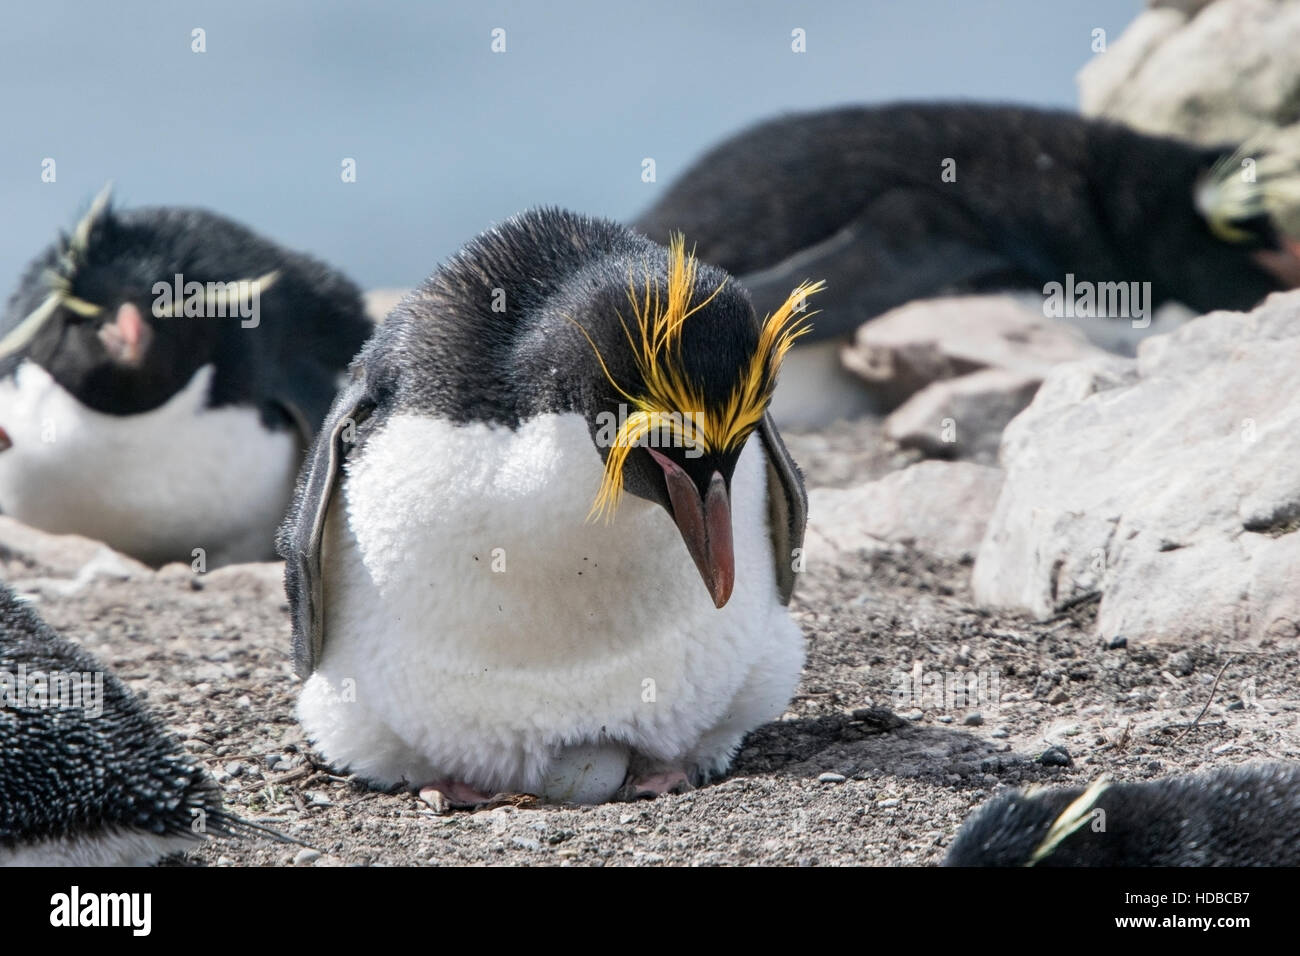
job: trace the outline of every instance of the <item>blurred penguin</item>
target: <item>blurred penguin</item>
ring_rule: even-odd
[[[737,275],[760,314],[784,300],[807,274],[825,278],[827,286],[814,327],[790,356],[772,409],[778,424],[812,424],[866,409],[862,386],[838,366],[839,345],[864,322],[908,301],[952,293],[1020,290],[1048,297],[1048,283],[1060,283],[1063,295],[1085,283],[1139,283],[1125,311],[1141,321],[1166,302],[1177,301],[1196,311],[1250,308],[1271,292],[1300,285],[1300,244],[1278,233],[1274,214],[1300,200],[1300,171],[1294,157],[1236,145],[1207,148],[1064,112],[972,104],[902,104],[876,107],[852,107],[773,118],[724,141],[695,162],[633,226],[659,242],[679,231],[692,238],[699,258]]]
[[[106,188],[70,234],[61,236],[30,263],[0,322],[0,511],[47,531],[91,536],[151,564],[190,560],[200,548],[208,565],[272,558],[275,528],[288,503],[299,462],[331,403],[340,375],[371,330],[357,288],[337,272],[310,258],[284,249],[209,211],[173,208],[113,209]]]

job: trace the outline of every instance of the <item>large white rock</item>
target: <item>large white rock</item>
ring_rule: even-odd
[[[845,366],[859,376],[881,400],[895,407],[931,383],[990,368],[1009,369],[1041,377],[1055,365],[1098,353],[1075,327],[1043,315],[1041,298],[1006,295],[968,295],[921,300],[898,307],[861,326],[842,357]]]
[[[1112,358],[1065,365],[1051,373],[1028,409],[1006,427],[1000,454],[1007,478],[977,557],[972,581],[976,599],[984,604],[1021,609],[1044,618],[1093,591],[1101,594],[1097,628],[1105,636],[1125,635],[1129,640],[1212,638],[1252,640],[1300,634],[1300,421],[1300,389],[1294,384],[1300,363],[1300,291],[1274,295],[1252,313],[1213,313],[1142,344],[1136,360]]]
[[[844,489],[817,488],[810,491],[809,524],[804,545],[808,569],[851,559],[864,551],[892,550],[903,546],[952,560],[972,558],[983,536],[1003,479],[999,469],[965,462],[926,461],[892,473],[879,480]]]
[[[1042,381],[1041,377],[1033,373],[994,368],[981,370],[956,378],[935,382],[914,395],[885,420],[885,435],[901,447],[916,449],[929,456],[991,460],[996,454],[1003,429],[1033,398]]]
[[[846,368],[860,377],[885,408],[895,409],[885,423],[886,436],[903,446],[941,457],[992,458],[1004,427],[1030,401],[1047,372],[1062,362],[1103,354],[1074,326],[1043,315],[1041,299],[1033,296],[973,295],[924,300],[903,305],[862,326],[841,356]]]

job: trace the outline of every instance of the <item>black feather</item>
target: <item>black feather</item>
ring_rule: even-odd
[[[902,104],[879,107],[853,107],[781,117],[758,125],[715,146],[687,170],[633,225],[658,242],[681,230],[702,259],[741,277],[760,313],[773,309],[804,277],[825,278],[829,287],[819,299],[814,338],[846,334],[871,317],[910,300],[951,292],[1042,288],[1072,272],[1078,281],[1150,281],[1153,307],[1173,299],[1200,311],[1249,308],[1283,285],[1252,258],[1254,250],[1277,247],[1277,234],[1255,222],[1255,241],[1234,245],[1217,239],[1193,203],[1199,177],[1234,148],[1209,149],[1066,113],[1007,106],[941,104]],[[955,161],[956,181],[942,180],[947,160]]]
[[[9,684],[8,698],[0,708],[0,847],[11,848],[52,839],[100,836],[121,831],[200,838],[193,828],[201,816],[206,833],[220,835],[263,830],[224,811],[219,787],[126,687],[97,660],[56,633],[0,583],[0,673]],[[82,702],[90,702],[96,675],[102,675],[102,696],[97,707],[44,705],[29,693],[16,700],[20,668],[30,692],[37,674],[69,673],[83,692]]]
[[[1040,866],[1300,866],[1300,764],[1248,764],[1140,783],[1115,783],[1103,791],[1090,808],[1088,821],[1035,865]],[[1011,792],[992,799],[973,814],[953,842],[944,864],[950,866],[1020,866],[1028,864],[1060,814],[1085,791],[1079,787],[1057,787],[1033,793]]]

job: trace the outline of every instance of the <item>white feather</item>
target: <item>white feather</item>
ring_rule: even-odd
[[[101,540],[118,550],[155,564],[173,560],[191,562],[193,548],[204,548],[208,566],[271,558],[275,530],[291,494],[298,461],[297,437],[288,431],[270,432],[261,424],[256,409],[244,406],[206,407],[213,367],[205,365],[165,404],[146,413],[122,416],[104,414],[84,406],[36,363],[24,360],[13,375],[0,380],[0,424],[11,437],[12,447],[0,453],[0,512],[53,533],[74,533]]]
[[[449,779],[490,791],[557,792],[551,768],[591,763],[573,759],[587,745],[608,743],[629,748],[645,760],[704,774],[724,771],[745,732],[780,715],[797,683],[804,655],[802,635],[778,599],[768,527],[765,464],[760,442],[752,437],[740,458],[731,486],[737,581],[728,605],[716,610],[670,516],[658,506],[627,494],[612,525],[585,521],[603,471],[586,424],[579,415],[541,416],[516,431],[402,414],[375,431],[350,467],[327,520],[323,559],[325,638],[322,661],[303,689],[298,712],[309,735],[329,760],[385,785]],[[608,798],[586,787],[585,799]]]

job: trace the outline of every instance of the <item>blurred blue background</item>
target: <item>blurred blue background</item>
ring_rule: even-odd
[[[0,41],[0,295],[8,297],[24,264],[63,227],[70,226],[105,180],[114,179],[119,205],[192,204],[222,212],[291,247],[315,253],[367,287],[415,284],[471,235],[525,207],[549,203],[619,219],[646,207],[702,149],[760,117],[794,109],[905,98],[963,98],[1075,107],[1074,73],[1091,57],[1092,29],[1103,28],[1112,44],[1142,6],[1141,0],[869,0],[799,3],[765,0],[617,2],[270,2],[262,1],[92,3],[44,2],[8,5]],[[41,182],[41,162],[49,156],[57,161],[57,183]],[[340,181],[342,158],[356,158],[357,182]],[[656,159],[657,183],[641,182],[642,158]],[[791,52],[791,30],[806,30],[807,53]],[[191,53],[191,30],[205,29],[207,52]],[[491,30],[505,29],[507,53],[491,52]]]

